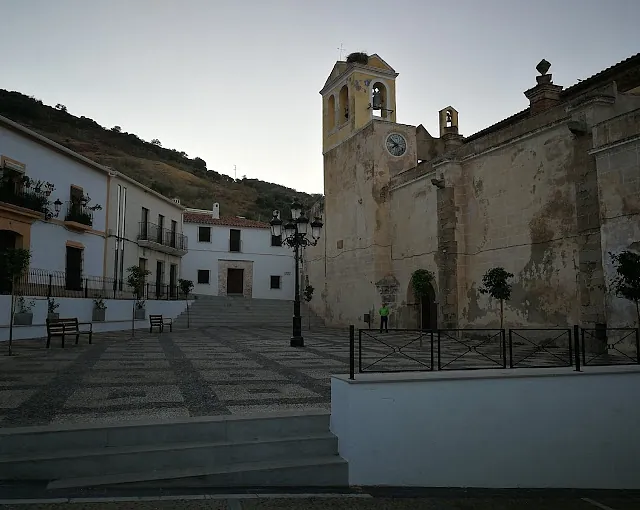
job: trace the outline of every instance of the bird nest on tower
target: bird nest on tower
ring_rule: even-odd
[[[355,52],[350,54],[349,54],[346,59],[347,64],[348,63],[357,63],[365,65],[369,64],[368,63],[369,57],[366,53],[362,52]]]

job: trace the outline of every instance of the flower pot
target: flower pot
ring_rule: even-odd
[[[106,308],[100,308],[102,309],[94,308],[93,310],[92,317],[92,321],[96,322],[105,321],[106,312]]]
[[[48,313],[47,315],[47,319],[50,320],[55,320],[59,319],[59,313]]]
[[[135,309],[134,312],[134,316],[135,320],[145,320],[146,316],[146,310],[143,308],[139,309]]]
[[[33,312],[24,312],[20,313],[14,313],[14,325],[32,325],[33,316]]]

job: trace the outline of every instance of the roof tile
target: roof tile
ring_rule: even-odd
[[[184,222],[191,223],[197,223],[222,226],[257,228],[271,228],[268,223],[243,218],[231,217],[213,218],[211,215],[202,213],[184,213]]]

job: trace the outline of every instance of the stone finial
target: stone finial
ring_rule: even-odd
[[[549,70],[552,64],[545,59],[542,59],[538,64],[535,69],[542,75],[546,75]]]

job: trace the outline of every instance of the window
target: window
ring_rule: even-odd
[[[147,270],[147,259],[145,258],[140,257],[139,260],[139,268],[143,271]]]
[[[277,247],[282,246],[282,236],[276,236],[272,235],[271,238],[271,246],[274,247],[274,246]]]
[[[230,229],[230,237],[229,252],[241,252],[241,231],[237,229]]]
[[[198,241],[201,242],[211,242],[211,227],[206,227],[200,226],[198,229]]]
[[[140,232],[142,241],[143,240],[147,240],[148,233],[149,217],[149,211],[146,207],[142,207],[141,212],[141,225]]]
[[[273,276],[273,275],[269,278],[271,278],[271,283],[270,288],[273,289],[280,289],[281,287],[281,276]]]
[[[177,233],[177,223],[175,220],[171,220],[170,242],[170,246],[176,249]]]
[[[159,214],[158,217],[158,223],[157,242],[160,244],[164,244],[163,241],[164,220],[165,218],[163,215]]]
[[[210,282],[210,271],[208,270],[198,270],[197,275],[197,283],[200,284],[209,284]]]

